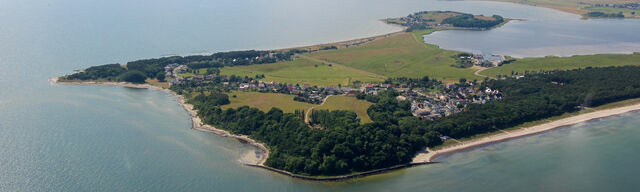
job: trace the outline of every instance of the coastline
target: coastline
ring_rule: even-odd
[[[436,163],[432,160],[441,155],[454,153],[472,148],[519,138],[544,132],[562,127],[573,125],[597,119],[599,119],[640,110],[640,104],[636,103],[631,105],[600,110],[565,118],[542,124],[515,130],[501,133],[480,138],[465,142],[449,147],[437,150],[425,150],[428,152],[419,152],[414,158],[412,162],[415,163]]]
[[[245,163],[246,165],[255,166],[263,166],[269,156],[269,151],[263,144],[256,141],[244,135],[236,135],[229,132],[225,130],[218,129],[210,125],[204,124],[197,114],[197,110],[195,110],[191,104],[188,104],[183,96],[178,94],[171,90],[159,87],[145,83],[146,84],[136,84],[124,82],[98,82],[94,81],[74,82],[62,82],[58,81],[59,77],[54,77],[49,79],[50,82],[55,84],[62,85],[89,85],[112,86],[117,86],[130,88],[145,89],[149,89],[153,90],[160,91],[164,90],[170,93],[178,99],[178,102],[191,117],[192,124],[192,128],[201,131],[213,133],[220,136],[225,137],[235,138],[246,142],[258,148],[263,152],[260,156],[260,158],[250,158],[255,163]]]
[[[201,131],[210,132],[220,136],[236,138],[256,147],[263,151],[258,158],[256,154],[251,158],[246,158],[255,163],[242,163],[245,165],[263,169],[294,178],[313,181],[340,181],[372,175],[379,174],[395,170],[421,165],[438,163],[432,160],[441,155],[458,152],[472,148],[527,136],[566,126],[601,118],[617,115],[634,111],[640,110],[640,104],[618,107],[611,109],[597,111],[557,120],[540,125],[520,129],[506,133],[502,133],[479,138],[453,146],[437,150],[432,150],[428,149],[423,152],[418,152],[411,162],[404,164],[363,172],[346,175],[332,176],[308,176],[296,174],[264,165],[270,154],[268,149],[262,144],[244,135],[236,135],[224,130],[203,123],[193,105],[186,103],[186,99],[182,96],[168,89],[148,84],[135,84],[123,82],[78,81],[66,82],[59,82],[57,76],[49,79],[53,84],[70,85],[97,85],[116,86],[142,89],[165,90],[177,97],[180,104],[190,115],[192,123],[192,128]],[[306,49],[311,49],[315,47],[334,45],[341,46],[345,43],[356,42],[362,42],[364,44],[407,32],[403,30],[386,34],[332,43],[328,43],[305,46],[293,48],[275,49],[273,50]],[[506,18],[504,22],[491,28],[485,29],[455,28],[439,29],[434,31],[445,30],[488,30],[498,28],[506,24],[512,20],[522,21],[522,19],[510,19]]]
[[[244,135],[238,135],[232,134],[226,130],[218,129],[208,124],[204,124],[197,114],[197,110],[195,110],[193,105],[187,103],[184,97],[171,90],[148,84],[136,84],[124,82],[109,82],[85,81],[63,82],[58,81],[59,77],[53,77],[48,79],[52,84],[65,85],[86,85],[115,86],[142,89],[150,89],[158,91],[167,91],[177,98],[179,103],[191,117],[192,124],[192,128],[199,131],[208,132],[224,137],[236,138],[256,147],[263,151],[259,158],[248,158],[244,157],[241,159],[249,159],[255,163],[243,163],[244,165],[264,169],[276,173],[294,178],[312,181],[339,181],[379,174],[420,165],[431,164],[436,162],[411,162],[404,164],[357,173],[335,176],[328,176],[324,177],[320,176],[308,176],[295,174],[287,171],[278,169],[264,165],[269,156],[270,152],[264,145]]]
[[[197,114],[197,110],[193,109],[193,105],[187,103],[184,97],[168,89],[163,88],[148,84],[135,84],[123,82],[59,82],[57,77],[48,79],[53,83],[61,85],[88,85],[115,86],[144,89],[150,89],[160,91],[167,91],[177,98],[179,103],[191,117],[192,124],[192,128],[201,131],[213,133],[221,136],[235,138],[246,142],[264,151],[259,157],[247,158],[254,163],[243,163],[244,165],[264,169],[276,173],[298,179],[313,181],[341,181],[369,176],[415,166],[438,163],[434,159],[441,155],[450,154],[474,148],[528,136],[567,126],[594,120],[636,111],[640,111],[640,103],[605,109],[556,120],[542,124],[510,131],[504,131],[498,134],[479,138],[452,146],[437,150],[431,150],[428,148],[423,152],[418,152],[411,162],[404,164],[354,174],[334,176],[308,176],[295,174],[290,172],[266,166],[264,164],[269,156],[269,150],[262,144],[244,135],[236,135],[203,123]]]

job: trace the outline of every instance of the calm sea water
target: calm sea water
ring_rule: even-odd
[[[573,19],[543,20],[531,19],[526,21],[512,21],[500,28],[482,31],[478,30],[462,30],[440,31],[425,36],[425,42],[432,44],[436,44],[445,49],[464,51],[489,55],[494,54],[508,55],[520,58],[524,57],[565,56],[606,53],[615,53],[630,54],[634,52],[640,52],[640,19],[601,19],[585,20]]]
[[[402,16],[418,10],[452,10],[483,14],[496,13],[515,18],[535,18],[537,22],[584,22],[583,30],[605,26],[602,21],[579,21],[572,15],[550,10],[504,3],[421,1],[417,0],[395,1],[368,0],[307,2],[294,0],[207,1],[201,0],[173,1],[135,1],[113,0],[96,1],[54,0],[26,0],[22,1],[0,1],[0,191],[305,191],[384,191],[393,189],[398,191],[515,190],[562,190],[638,189],[639,172],[637,164],[639,140],[633,137],[639,134],[637,112],[473,150],[440,158],[441,164],[414,168],[342,183],[317,183],[297,180],[241,165],[239,159],[255,149],[235,140],[190,129],[189,117],[170,94],[160,91],[98,86],[63,86],[50,84],[47,79],[94,65],[169,55],[180,55],[231,50],[279,48],[337,41],[393,32],[400,29],[376,21],[381,18]],[[621,30],[634,30],[640,25],[635,21],[620,20],[620,30],[604,30],[603,37]],[[623,41],[635,42],[634,37],[612,35]],[[528,22],[517,22],[504,27],[526,26]]]

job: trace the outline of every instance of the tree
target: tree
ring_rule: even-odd
[[[214,74],[218,75],[220,72],[221,71],[217,68],[208,68],[206,71],[207,74]]]
[[[467,81],[466,78],[460,78],[459,80],[460,84],[466,84]]]
[[[123,74],[122,73],[121,79],[124,81],[134,83],[144,83],[147,77],[145,74],[139,71],[135,70],[130,70]]]
[[[159,72],[156,76],[156,79],[161,82],[165,82],[165,78],[166,78],[165,74],[163,72]]]

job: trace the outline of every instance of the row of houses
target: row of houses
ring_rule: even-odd
[[[595,7],[604,7],[619,8],[623,8],[635,10],[640,10],[640,3],[625,3],[623,4],[594,4]]]
[[[383,83],[375,83],[365,84],[357,88],[328,86],[324,87],[317,86],[281,83],[270,81],[264,81],[247,77],[243,78],[231,76],[213,74],[203,75],[195,75],[187,78],[177,75],[187,70],[184,65],[175,66],[171,65],[164,69],[170,71],[175,79],[171,80],[171,85],[185,85],[206,86],[211,83],[227,90],[266,92],[279,93],[295,95],[294,100],[304,102],[317,104],[322,103],[325,98],[330,95],[340,95],[355,96],[358,94],[378,95],[381,91],[389,89],[399,89],[401,94],[397,99],[411,101],[411,112],[416,116],[426,119],[435,119],[448,116],[463,111],[469,104],[483,104],[490,101],[502,99],[502,95],[499,90],[483,89],[477,89],[473,82],[467,82],[463,84],[439,84],[432,87],[414,87],[411,89],[407,89],[408,86],[403,84]],[[432,92],[433,89],[441,90],[436,92]]]
[[[465,86],[447,86],[440,92],[433,92],[426,94],[410,90],[402,92],[402,95],[397,98],[401,100],[408,100],[412,101],[411,112],[416,116],[426,119],[435,119],[448,116],[463,111],[469,104],[484,104],[493,100],[502,100],[502,94],[497,90],[492,90],[488,88],[483,90],[476,89],[473,85],[468,84]]]
[[[503,62],[507,59],[502,55],[494,54],[487,56],[483,54],[471,54],[469,55],[460,55],[459,58],[462,62],[467,62],[477,66],[488,67],[497,67],[503,64]]]

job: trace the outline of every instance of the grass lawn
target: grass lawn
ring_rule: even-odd
[[[375,82],[384,81],[384,79],[378,76],[347,67],[334,65],[330,66],[324,63],[303,58],[296,57],[293,61],[280,62],[271,64],[265,64],[244,66],[228,67],[221,68],[221,74],[226,75],[231,75],[255,77],[257,75],[265,74],[265,79],[262,81],[273,81],[282,83],[297,84],[301,85],[306,83],[312,85],[326,86],[331,85],[337,86],[339,84],[346,86],[357,80],[364,82]]]
[[[248,106],[258,108],[264,112],[268,112],[271,108],[276,107],[281,109],[287,113],[293,113],[297,109],[302,110],[306,110],[309,108],[314,106],[313,104],[302,102],[298,102],[293,100],[294,96],[285,94],[275,93],[246,92],[240,91],[233,91],[230,93],[228,93],[229,97],[231,103],[227,105],[222,106],[223,109],[233,108],[237,108],[243,106]],[[232,96],[234,95],[238,96],[235,98]]]
[[[512,71],[521,73],[527,71],[539,71],[543,70],[547,71],[552,70],[567,70],[580,68],[593,67],[619,66],[632,65],[640,65],[640,54],[600,54],[596,55],[590,55],[566,57],[555,57],[533,58],[529,58],[519,59],[512,63],[503,65],[499,67],[488,69],[481,72],[480,74],[494,77],[498,75],[511,75]]]
[[[343,110],[354,111],[361,119],[361,123],[367,123],[372,122],[367,113],[367,110],[373,103],[362,100],[359,100],[354,97],[345,96],[341,95],[339,96],[332,96],[328,98],[324,105],[314,108],[314,109],[320,109],[332,111],[333,110]]]
[[[409,33],[399,33],[390,37],[377,40],[363,45],[335,50],[325,51],[309,54],[305,54],[311,57],[320,60],[326,61],[388,77],[422,77],[426,75],[433,78],[456,80],[460,78],[475,79],[481,79],[474,75],[475,69],[463,69],[451,67],[456,61],[452,56],[460,52],[439,49],[437,46],[424,43],[422,36],[435,30],[426,30]]]

